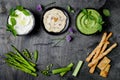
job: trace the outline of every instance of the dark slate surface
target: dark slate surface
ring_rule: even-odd
[[[0,3],[0,8],[1,6],[5,7],[7,9],[1,13],[0,14],[0,53],[1,57],[5,53],[11,50],[11,49],[10,45],[13,44],[14,45],[20,50],[27,48],[31,51],[38,49],[39,51],[39,56],[38,67],[40,70],[44,69],[47,65],[53,63],[54,65],[53,69],[54,68],[65,66],[70,63],[72,62],[75,64],[80,60],[86,61],[85,60],[85,59],[88,53],[90,53],[100,40],[103,32],[106,31],[108,32],[112,31],[114,34],[111,39],[111,43],[116,42],[120,43],[120,4],[120,0],[72,0],[0,0],[1,5]],[[61,44],[59,45],[62,47],[54,47],[53,48],[51,44],[47,45],[44,45],[50,42],[50,39],[56,38],[60,38],[67,34],[67,33],[61,34],[63,35],[54,36],[47,34],[43,29],[41,25],[40,19],[41,15],[44,12],[40,12],[36,11],[36,6],[39,4],[46,5],[52,2],[56,2],[57,3],[50,6],[59,6],[64,8],[65,9],[68,4],[75,8],[76,12],[75,14],[70,14],[71,18],[71,25],[75,30],[76,31],[72,36],[74,37],[72,42],[69,43],[65,41]],[[99,76],[99,70],[96,70],[94,74],[90,74],[88,71],[89,69],[86,62],[84,62],[84,64],[77,78],[71,77],[72,72],[69,72],[66,76],[62,78],[58,75],[53,75],[49,77],[43,76],[39,71],[39,76],[35,78],[29,75],[18,70],[16,70],[6,65],[2,59],[0,57],[0,80],[120,80],[120,46],[119,46],[111,52],[108,56],[112,61],[111,64],[112,65],[109,74],[108,78],[103,78]],[[107,25],[103,25],[104,29],[102,33],[94,35],[88,36],[83,35],[79,33],[76,29],[75,24],[75,18],[78,12],[83,8],[90,8],[88,7],[98,9],[103,8],[107,8],[111,11],[111,15],[109,18],[105,18],[107,22],[106,21]],[[28,35],[15,37],[10,34],[12,33],[6,32],[6,23],[7,17],[9,10],[11,7],[15,7],[17,5],[21,5],[29,9],[33,12],[35,13],[37,24],[36,29],[38,30],[34,30],[34,32]],[[37,44],[40,43],[39,45],[35,45],[33,44]]]

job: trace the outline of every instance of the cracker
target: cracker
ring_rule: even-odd
[[[100,76],[105,77],[107,77],[110,69],[110,66],[112,65],[108,64],[105,69],[100,72]]]
[[[104,70],[108,64],[109,64],[111,60],[109,58],[105,57],[104,57],[97,66],[100,70]]]

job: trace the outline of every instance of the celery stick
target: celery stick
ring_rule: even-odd
[[[70,71],[72,69],[70,67],[66,67],[64,68],[60,68],[52,70],[52,74],[57,74],[63,72]]]
[[[64,76],[67,72],[66,70],[66,72],[62,72],[61,71],[60,76]],[[74,64],[72,63],[71,63],[66,67],[68,67],[72,68]]]
[[[72,75],[75,77],[76,77],[81,67],[82,67],[83,61],[79,61]]]

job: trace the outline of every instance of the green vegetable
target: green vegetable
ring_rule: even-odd
[[[19,16],[16,14],[14,9],[12,7],[10,10],[10,16],[15,17]]]
[[[26,10],[22,10],[22,11],[26,16],[30,16],[30,13]]]
[[[38,58],[38,53],[37,49],[34,53],[34,61],[37,62]]]
[[[4,55],[6,56],[5,61],[7,64],[15,68],[25,72],[34,76],[37,76],[36,70],[35,66],[36,68],[36,64],[31,61],[27,60],[24,56],[23,53],[20,52],[17,48],[12,45],[12,49],[13,48],[15,52],[9,52],[6,54]],[[28,52],[29,52],[29,51],[28,50]],[[27,52],[27,54],[28,54],[28,53]]]
[[[15,24],[16,26],[16,22],[15,18],[11,17],[10,19],[11,25],[9,24],[7,24],[7,31],[13,32],[12,33],[15,37],[17,34],[16,30],[14,28]],[[11,15],[15,17],[16,14],[14,14],[16,13],[11,11]]]
[[[16,60],[24,64],[23,62],[25,61],[19,57],[19,56],[14,54],[13,52],[8,52],[10,53],[6,54],[6,56],[10,56],[14,58]],[[28,61],[33,67],[37,65],[33,63],[34,62]],[[25,65],[26,65],[26,64],[25,63]]]
[[[96,10],[92,9],[83,9],[78,15],[76,21],[76,25],[79,31],[84,34],[88,35],[93,34],[99,31],[100,33],[102,30],[102,24],[104,23],[102,19],[102,17]]]
[[[15,24],[16,26],[16,22],[15,18],[11,17],[13,18],[10,18],[11,25],[9,24],[7,24],[7,31],[13,32],[12,33],[15,37],[17,34],[16,30],[14,28]]]
[[[76,77],[81,67],[82,67],[83,61],[79,61],[72,75],[75,77]]]
[[[7,24],[7,31],[9,31],[15,36],[17,36],[17,33],[13,26],[9,24]]]
[[[54,64],[51,64],[47,66],[46,69],[41,71],[42,74],[46,76],[50,76],[51,68],[53,65]]]
[[[29,67],[35,71],[36,71],[26,59],[24,59],[18,49],[16,48],[12,45],[12,47],[18,56],[23,60],[24,60],[24,63],[29,66]]]
[[[35,70],[25,63],[24,64],[24,60],[23,62],[19,57],[18,60],[16,56],[12,56],[8,54],[6,54],[6,57],[10,58],[9,59],[9,61],[13,62],[18,65],[20,65],[20,64],[26,68],[27,68],[32,71],[35,72]],[[18,64],[18,62],[19,62],[19,63]]]
[[[10,66],[20,70],[27,73],[32,75],[36,77],[37,75],[37,73],[32,72],[28,69],[27,68],[18,66],[13,63],[10,62],[6,60],[7,64]]]
[[[16,7],[16,9],[22,11],[24,15],[25,14],[27,16],[31,15],[30,14],[27,10],[22,7],[24,6],[20,6],[20,5]]]
[[[16,25],[16,21],[15,18],[10,18],[10,19],[12,26]]]
[[[103,14],[106,16],[110,16],[111,15],[109,10],[107,9],[103,9]]]
[[[67,72],[66,70],[66,72],[62,72],[61,71],[60,76],[64,76]],[[71,63],[66,67],[68,67],[72,68],[74,64],[72,63]]]
[[[52,74],[57,74],[63,72],[70,71],[72,69],[70,67],[66,67],[64,68],[60,68],[52,70]]]
[[[68,12],[75,13],[74,9],[69,5],[67,7]]]
[[[23,6],[19,6],[21,5],[17,6],[16,5],[16,9],[21,10],[19,11],[23,11],[24,10]]]
[[[31,56],[30,52],[26,49],[25,48],[22,52],[22,53],[27,59],[31,60]]]

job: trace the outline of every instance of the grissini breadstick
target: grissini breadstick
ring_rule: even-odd
[[[90,69],[89,71],[90,73],[94,73],[96,67],[98,63],[97,61]],[[107,46],[109,43],[110,42],[105,42],[104,46],[103,46],[101,51],[99,55],[98,56],[104,52],[107,47]],[[92,62],[94,60],[93,58]]]
[[[87,65],[89,66],[87,67],[91,67],[95,64],[106,55],[111,51],[113,50],[111,49],[114,49],[117,45],[117,43],[114,43],[111,47],[106,50],[103,54],[99,54],[101,55],[99,56]]]
[[[104,42],[100,42],[104,44],[105,43],[105,45],[103,47],[102,51],[100,52],[101,47],[100,49],[99,47],[99,51],[98,49],[94,57],[93,58],[93,59],[97,58],[99,54],[104,52],[107,47],[108,43],[109,45],[108,39],[112,36],[112,32],[111,31],[108,35],[107,37],[106,35],[106,39],[104,36],[103,40]],[[103,45],[99,46],[102,47],[102,46]],[[106,44],[106,42],[107,42],[107,43]]]
[[[101,54],[106,50],[107,46],[109,43],[110,42],[106,42],[102,48],[101,52],[99,53]]]
[[[91,52],[93,53],[90,53],[90,54],[86,59],[87,62],[90,62],[91,59],[95,54],[97,47]]]
[[[90,74],[94,73],[96,67],[98,63],[98,62],[91,67],[90,68],[89,73],[92,73]]]
[[[101,50],[100,52],[100,49],[98,50],[93,58],[94,59],[98,57],[100,53],[103,53],[107,47],[107,45],[110,43],[108,41],[104,43],[103,46],[104,47],[100,46],[102,47]]]
[[[94,55],[93,59],[97,58],[100,52],[102,47],[106,40],[107,34],[108,33],[104,33],[101,41],[99,45],[98,44],[98,48],[95,55]]]
[[[106,40],[106,41],[111,37],[113,33],[111,32],[110,32],[107,37]]]
[[[90,62],[91,58],[95,55],[96,51],[98,48],[98,47],[102,46],[105,39],[107,35],[107,33],[105,32],[102,37],[102,39],[98,46],[91,52],[93,53],[90,53],[90,54],[86,59],[87,62]]]
[[[105,37],[102,37],[102,39],[100,43],[102,43],[98,46],[100,47],[97,51],[94,57],[93,58],[93,59],[97,58],[100,52],[100,50],[103,44],[107,42],[106,41],[108,42],[108,39],[112,36],[113,33],[111,32],[107,35],[109,36],[105,35],[102,35]],[[109,44],[110,43],[108,43],[108,44]],[[107,44],[106,45],[107,47]],[[104,51],[104,50],[103,49],[103,51]]]

